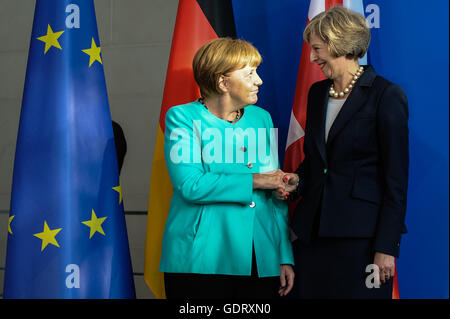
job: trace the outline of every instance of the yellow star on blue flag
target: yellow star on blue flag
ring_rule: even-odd
[[[120,183],[119,186],[113,187],[112,189],[119,193],[119,204],[121,204],[123,199],[122,193],[122,189]]]
[[[12,235],[13,233],[11,227],[12,220],[14,219],[15,215],[13,215],[9,217],[8,226],[8,232]]]
[[[63,31],[55,32],[54,33],[49,24],[48,25],[47,30],[47,34],[43,36],[36,38],[39,40],[45,43],[44,55],[45,54],[46,54],[49,49],[53,46],[61,50],[63,50],[62,49],[58,41],[58,38],[65,32]]]
[[[89,238],[93,238],[91,237],[97,232],[102,233],[100,234],[105,235],[104,231],[101,225],[105,220],[108,217],[104,217],[98,218],[97,217],[94,210],[92,208],[91,220],[83,221],[82,223],[87,226],[90,227],[90,234]]]
[[[101,51],[101,47],[97,47],[95,41],[93,37],[91,43],[91,48],[90,48],[83,50],[82,51],[87,54],[88,54],[90,58],[89,63],[89,67],[96,61],[98,61],[101,65],[102,63],[101,57],[100,55]]]
[[[51,230],[48,225],[46,221],[44,221],[44,228],[43,232],[34,234],[34,236],[41,239],[42,241],[41,252],[45,249],[48,244],[51,244],[57,247],[60,247],[58,243],[55,238],[56,235],[60,232],[62,228],[55,229]]]

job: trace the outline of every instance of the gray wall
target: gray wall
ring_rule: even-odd
[[[112,118],[121,124],[127,140],[128,149],[121,175],[121,180],[131,252],[138,298],[153,298],[143,279],[145,237],[148,199],[152,160],[163,90],[178,2],[177,0],[95,0],[96,13]],[[35,0],[0,0],[0,240],[0,293],[3,288],[4,267],[6,250],[7,229],[15,148],[28,53],[34,12]]]

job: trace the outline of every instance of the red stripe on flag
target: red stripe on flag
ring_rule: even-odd
[[[197,50],[204,44],[209,41],[218,37],[198,4],[196,0],[181,0],[179,3],[173,37],[164,90],[159,122],[163,132],[165,132],[165,115],[170,107],[191,102],[200,96],[199,89],[194,78],[192,68],[192,60]]]
[[[395,264],[395,274],[393,280],[393,286],[392,299],[400,299],[399,291],[398,278],[397,274],[397,270],[396,261]]]
[[[332,7],[337,5],[341,5],[341,6],[343,5],[343,1],[341,0],[325,0],[325,10],[329,10]]]

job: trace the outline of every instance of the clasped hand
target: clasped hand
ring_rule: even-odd
[[[283,171],[282,183],[283,181],[282,187],[279,187],[273,191],[274,194],[278,199],[285,200],[287,199],[291,192],[295,191],[297,189],[299,182],[299,177],[297,174],[293,173],[284,173]]]
[[[277,199],[286,200],[291,192],[295,191],[297,187],[299,182],[299,178],[297,174],[291,173],[286,173],[278,169],[268,173],[258,174],[254,174],[254,178],[253,183],[254,189],[272,189]]]

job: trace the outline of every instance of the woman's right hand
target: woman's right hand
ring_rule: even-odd
[[[285,175],[285,173],[278,169],[276,170],[271,172],[265,173],[257,173],[253,174],[253,189],[276,189],[283,188],[285,187],[285,183],[283,182],[283,178]]]

